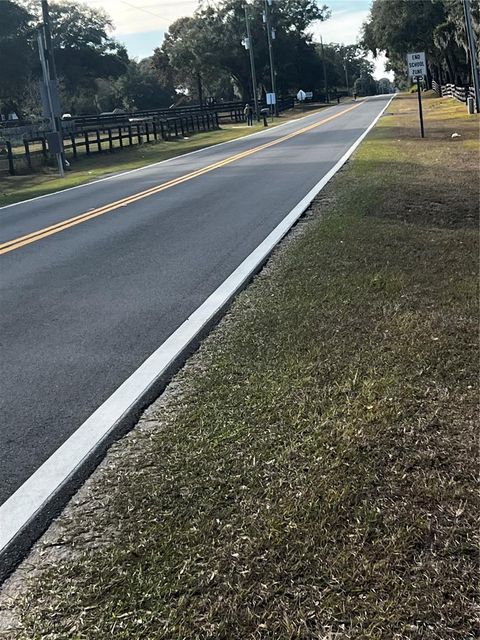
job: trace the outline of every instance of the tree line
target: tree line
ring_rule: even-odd
[[[112,36],[113,26],[108,14],[80,2],[55,2],[50,5],[51,26],[63,111],[73,113],[100,112],[120,108],[131,110],[156,108],[184,102],[203,102],[209,98],[251,100],[252,94],[248,53],[242,44],[246,31],[245,25],[244,0],[220,0],[214,3],[201,0],[193,16],[178,19],[170,27],[161,45],[150,56],[140,61],[130,58],[124,46]],[[320,94],[325,91],[325,78],[329,92],[356,86],[358,93],[375,93],[379,87],[372,77],[373,67],[362,46],[329,44],[322,48],[313,39],[310,29],[315,22],[327,20],[331,11],[314,0],[284,0],[271,3],[271,17],[275,35],[274,45],[277,74],[277,91],[281,96],[295,93],[300,89]],[[31,116],[40,113],[38,82],[41,74],[36,41],[36,28],[41,21],[40,4],[37,0],[1,0],[0,33],[0,112],[6,114],[11,112]],[[264,0],[254,0],[249,9],[259,93],[270,91],[270,71],[264,17]]]
[[[373,0],[370,15],[363,27],[363,47],[376,55],[380,52],[385,52],[388,58],[388,68],[394,71],[396,83],[399,87],[405,87],[407,82],[406,54],[411,52],[425,51],[430,77],[441,84],[448,83],[463,85],[472,83],[469,53],[462,0]],[[472,2],[473,23],[478,44],[480,40],[480,3]]]

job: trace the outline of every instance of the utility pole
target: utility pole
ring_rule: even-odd
[[[42,10],[43,24],[38,33],[39,53],[43,73],[45,90],[47,97],[53,133],[56,134],[56,142],[51,141],[58,149],[57,158],[60,177],[64,176],[63,138],[62,133],[62,125],[58,113],[58,95],[56,71],[52,42],[50,24],[50,18],[48,0],[42,0]]]
[[[257,87],[256,75],[254,59],[253,42],[251,35],[250,23],[249,18],[248,11],[248,7],[249,6],[245,5],[245,16],[247,35],[247,41],[245,46],[249,50],[251,73],[253,93],[254,102],[256,119],[259,120],[260,116],[258,104]]]
[[[275,97],[275,103],[273,106],[274,115],[278,115],[277,94],[276,89],[276,78],[274,62],[274,58],[272,40],[273,40],[272,35],[273,35],[272,30],[270,18],[270,13],[269,8],[272,4],[273,0],[265,0],[265,21],[267,33],[268,46],[269,52],[270,65],[271,83],[271,90]]]
[[[344,63],[345,76],[346,82],[346,86],[347,94],[349,94],[349,84],[347,66],[347,61],[345,58]]]
[[[466,30],[472,76],[475,92],[476,109],[477,113],[480,113],[480,82],[476,46],[475,37],[473,29],[471,12],[472,10],[470,0],[463,0],[463,4]]]
[[[323,67],[324,83],[325,99],[328,104],[329,102],[328,89],[327,82],[327,78],[325,60],[325,55],[324,50],[323,39],[321,35],[320,37],[321,45],[322,59]]]

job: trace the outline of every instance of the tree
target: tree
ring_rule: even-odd
[[[222,0],[216,4],[201,3],[196,13],[191,18],[182,18],[171,25],[161,49],[157,49],[154,55],[155,63],[163,74],[171,69],[177,89],[185,91],[195,99],[201,99],[206,92],[213,96],[218,91],[224,98],[226,93],[239,95],[244,99],[250,99],[252,90],[248,55],[241,43],[245,36],[245,5],[243,0]],[[285,0],[272,6],[272,18],[276,31],[275,49],[277,68],[281,69],[277,84],[280,93],[314,83],[319,74],[320,60],[307,30],[315,20],[325,20],[329,15],[327,7],[321,7],[313,0]],[[263,19],[264,0],[256,0],[249,8],[258,81],[263,90],[269,90],[270,80],[267,45]]]
[[[1,9],[0,32],[0,87],[0,112],[5,115],[12,111],[22,112],[22,100],[34,62],[31,40],[32,39],[31,14],[24,8],[9,0],[3,0]]]
[[[409,0],[373,0],[369,18],[363,27],[363,46],[375,54],[384,50],[389,60],[389,67],[395,72],[397,81],[400,86],[407,82],[406,53],[425,50],[430,74],[440,82],[446,81],[461,84],[470,81],[470,72],[467,63],[467,49],[462,4],[461,0],[417,0],[413,3]],[[478,35],[479,19],[478,3],[474,12],[474,22]]]
[[[161,82],[160,77],[153,63],[152,58],[145,58],[139,62],[133,61],[129,62],[126,73],[117,80],[114,85],[117,98],[117,102],[115,106],[122,106],[130,110],[145,110],[171,106],[175,98],[175,91],[172,86],[167,87]]]
[[[63,2],[51,5],[51,26],[57,70],[62,86],[64,99],[68,101],[66,105],[71,112],[77,112],[82,101],[85,109],[86,97],[90,98],[90,103],[93,107],[96,88],[96,78],[118,78],[126,69],[128,58],[126,49],[109,36],[108,32],[112,27],[111,21],[105,13],[81,3]]]
[[[377,91],[377,84],[372,75],[366,73],[362,73],[360,77],[355,80],[353,89],[354,93],[360,96],[367,96],[376,95]]]
[[[377,92],[380,94],[386,94],[391,93],[394,91],[394,87],[390,79],[385,77],[377,81]]]
[[[333,88],[347,88],[347,76],[348,80],[349,89],[352,89],[355,80],[363,73],[372,75],[375,66],[366,58],[364,51],[357,45],[347,45],[331,43],[323,46],[326,68],[327,82],[329,90]],[[318,82],[319,86],[319,92],[322,93],[324,89],[323,80],[319,78]],[[317,44],[318,55],[322,57],[322,48]]]
[[[58,2],[50,5],[51,27],[55,57],[64,109],[74,112],[82,108],[94,109],[97,78],[116,78],[125,71],[128,60],[126,49],[109,36],[108,32],[112,28],[111,21],[105,13],[78,2]],[[25,111],[30,101],[26,89],[28,85],[37,84],[41,74],[38,58],[38,48],[36,38],[36,29],[41,20],[41,3],[36,0],[2,0],[2,18],[0,22],[0,57],[10,61],[8,65],[0,65],[0,93],[8,95],[10,103],[14,102],[19,111]],[[41,105],[37,104],[38,112]]]

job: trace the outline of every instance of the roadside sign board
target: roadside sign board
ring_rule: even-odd
[[[276,103],[276,94],[274,93],[267,93],[266,96],[266,101],[267,105],[275,105]]]
[[[420,125],[421,137],[424,138],[425,136],[424,130],[423,113],[421,93],[421,84],[427,75],[426,57],[425,52],[407,53],[407,63],[409,76],[417,85],[417,89]]]
[[[313,92],[309,91],[308,91],[306,92],[305,93],[306,99],[312,99],[313,97]]]
[[[296,97],[298,101],[302,102],[306,99],[306,95],[305,91],[301,90],[299,90]]]
[[[427,76],[427,72],[426,59],[425,52],[407,53],[407,60],[408,72],[410,77],[416,80],[418,76],[419,77]]]
[[[50,132],[46,134],[48,148],[51,154],[60,154],[62,150],[61,145],[61,141],[59,132]]]

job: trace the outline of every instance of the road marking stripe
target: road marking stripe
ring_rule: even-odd
[[[0,244],[0,255],[7,253],[92,219],[121,208],[145,198],[225,166],[305,133],[321,126],[359,107],[363,103],[358,103],[340,112],[269,142],[228,157],[222,160],[156,186],[84,213],[73,217],[50,226],[10,240]]]
[[[393,95],[380,112],[335,165],[287,215],[267,237],[197,309],[171,335],[40,467],[0,507],[0,559],[8,553],[21,533],[29,530],[35,519],[67,483],[69,478],[87,460],[114,429],[121,419],[133,412],[141,400],[161,377],[217,315],[259,268],[284,236],[300,217],[318,194],[350,157],[377,122],[393,100]]]
[[[246,140],[255,137],[260,137],[271,131],[271,129],[262,129],[262,130],[236,138],[213,144],[165,159],[132,169],[124,171],[120,171],[113,174],[98,178],[90,182],[86,182],[72,187],[62,188],[52,192],[33,197],[6,205],[0,206],[0,212],[9,208],[13,208],[26,203],[55,196],[61,193],[92,186],[98,183],[117,179],[133,173],[141,172],[157,166],[198,154],[223,146]],[[275,125],[275,131],[304,121],[320,114],[317,112],[313,112],[295,119],[290,120]],[[323,109],[323,112],[327,112],[338,107],[338,105],[334,105]],[[358,100],[367,100],[361,98]]]

